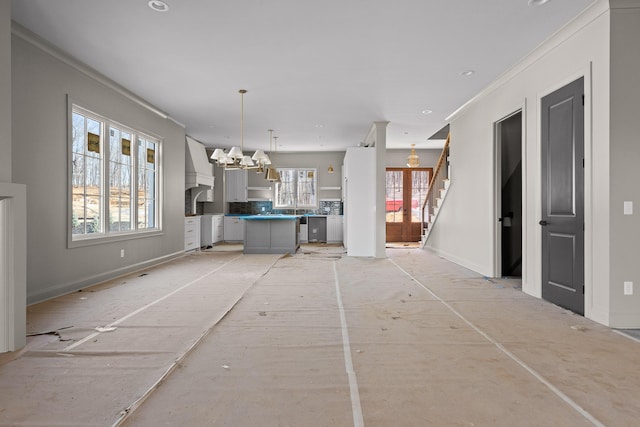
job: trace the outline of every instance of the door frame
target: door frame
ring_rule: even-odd
[[[585,75],[578,78],[540,98],[540,168],[541,172],[540,205],[540,232],[541,246],[540,250],[541,260],[541,298],[584,316],[586,303],[586,243],[585,239],[586,229],[585,212],[587,208],[585,197],[586,153],[585,136],[587,130],[585,112],[587,106],[585,100],[585,87],[587,83]],[[558,100],[556,105],[565,104],[570,98],[573,105],[577,104],[582,106],[580,118],[582,122],[581,136],[580,140],[582,147],[575,147],[581,151],[573,150],[570,159],[574,165],[574,204],[573,214],[559,213],[555,215],[545,212],[545,198],[548,193],[544,193],[545,183],[543,166],[547,164],[543,150],[542,138],[545,131],[542,121],[546,111],[543,104],[544,98],[551,96]],[[568,235],[574,238],[568,243],[579,241],[578,251],[573,251],[575,263],[571,264],[577,269],[571,271],[567,286],[552,281],[545,276],[545,266],[550,277],[553,263],[549,262],[545,265],[545,259],[548,259],[551,252],[551,242],[548,247],[544,244],[553,236],[566,239]],[[566,90],[574,90],[568,93],[566,98],[561,98],[555,93]],[[573,93],[579,96],[569,98]],[[551,219],[547,227],[546,219]],[[572,113],[577,110],[572,108]],[[550,118],[547,125],[551,122]]]
[[[608,322],[603,310],[594,310],[594,264],[593,221],[593,153],[593,135],[592,124],[593,120],[592,87],[592,64],[589,63],[536,93],[535,104],[531,111],[535,114],[535,127],[532,131],[535,136],[536,149],[535,154],[535,164],[531,164],[536,191],[532,194],[536,201],[528,210],[534,209],[531,213],[531,219],[525,222],[527,231],[533,241],[533,253],[530,257],[524,256],[523,260],[531,257],[532,271],[527,273],[527,281],[524,277],[524,263],[523,267],[523,280],[522,289],[527,293],[538,298],[542,299],[542,235],[538,223],[541,219],[541,171],[542,153],[541,130],[541,115],[536,112],[541,110],[542,98],[580,78],[584,78],[584,170],[584,264],[584,284],[585,288],[584,299],[584,317],[590,318],[604,324]],[[523,239],[523,247],[527,249],[527,245]],[[526,128],[527,119],[524,124]]]
[[[501,277],[502,273],[502,225],[500,221],[502,207],[501,156],[501,141],[498,131],[500,123],[520,113],[522,118],[521,141],[522,185],[522,253],[522,276],[524,281],[527,262],[526,252],[527,218],[527,203],[526,190],[527,186],[526,137],[526,99],[523,105],[513,109],[511,113],[499,118],[493,122],[493,159],[494,163],[493,170],[493,185],[494,197],[493,214],[494,256],[493,277]]]
[[[411,182],[411,173],[409,173],[409,179],[405,179],[405,172],[408,171],[410,172],[415,170],[426,171],[428,172],[428,181],[430,182],[433,176],[433,167],[421,167],[421,166],[413,168],[409,167],[402,167],[386,166],[385,169],[385,185],[386,183],[386,177],[387,172],[392,171],[403,171],[403,203],[406,198],[411,199],[411,193],[407,194],[406,192],[407,188],[405,181]],[[420,235],[419,231],[418,233],[417,241],[409,240],[404,239],[406,236],[403,231],[403,239],[397,242],[420,242]],[[411,234],[410,230],[415,224],[419,224],[419,229],[422,230],[422,224],[409,221],[409,234]],[[388,233],[384,233],[386,234],[385,241],[387,243],[392,243],[397,241],[389,242],[388,239]],[[403,224],[403,228],[406,226],[404,221],[401,223],[390,223],[393,224]],[[387,224],[391,224],[385,220],[385,230],[387,230]],[[410,213],[409,215],[410,219],[411,217]]]

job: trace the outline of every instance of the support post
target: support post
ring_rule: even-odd
[[[376,157],[376,223],[375,258],[386,258],[386,208],[385,204],[386,192],[386,131],[389,121],[374,121],[374,130]]]

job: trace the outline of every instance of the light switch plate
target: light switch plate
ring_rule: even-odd
[[[624,215],[632,215],[633,213],[633,202],[631,201],[624,201]]]
[[[629,281],[625,281],[624,284],[624,295],[633,295],[633,282]]]

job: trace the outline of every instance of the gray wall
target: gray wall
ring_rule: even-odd
[[[304,152],[300,153],[279,153],[270,156],[276,168],[318,168],[318,187],[337,187],[341,186],[341,168],[344,158],[345,152]],[[264,174],[258,174],[249,172],[249,186],[266,186],[271,185],[264,178]],[[331,164],[335,170],[333,174],[328,173],[328,168]],[[331,198],[340,197],[339,192],[337,196],[330,195]],[[325,198],[325,195],[320,194],[320,198]]]
[[[626,327],[640,327],[640,266],[638,262],[640,247],[640,112],[638,105],[640,98],[640,50],[637,45],[640,38],[640,5],[636,4],[636,8],[613,9],[611,13],[611,68],[610,85],[611,89],[610,134],[610,234],[610,253],[609,258],[611,263],[610,296],[610,323]],[[624,201],[631,201],[634,205],[634,215],[623,215]],[[634,295],[624,295],[624,281],[634,282]]]
[[[12,170],[11,139],[12,133],[11,124],[11,25],[10,0],[0,0],[0,182],[11,182]]]
[[[27,184],[28,260],[28,276],[27,295],[30,303],[64,293],[182,254],[184,246],[184,179],[185,133],[183,128],[157,115],[97,81],[89,74],[80,71],[68,61],[62,61],[37,47],[29,41],[14,33],[12,40],[13,104],[13,159],[14,181]],[[162,197],[163,235],[104,243],[72,249],[67,248],[68,199],[67,142],[67,96],[95,112],[129,126],[163,138],[162,150],[163,192]],[[125,258],[120,257],[120,249],[125,249]]]

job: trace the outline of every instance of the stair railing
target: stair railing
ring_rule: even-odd
[[[450,137],[450,132],[446,139],[445,144],[435,168],[428,187],[427,193],[423,202],[421,210],[421,234],[423,234],[431,214],[433,214],[436,206],[436,201],[438,192],[443,186],[444,181],[448,176],[448,171],[446,164],[449,149]],[[427,216],[425,218],[425,211]]]

